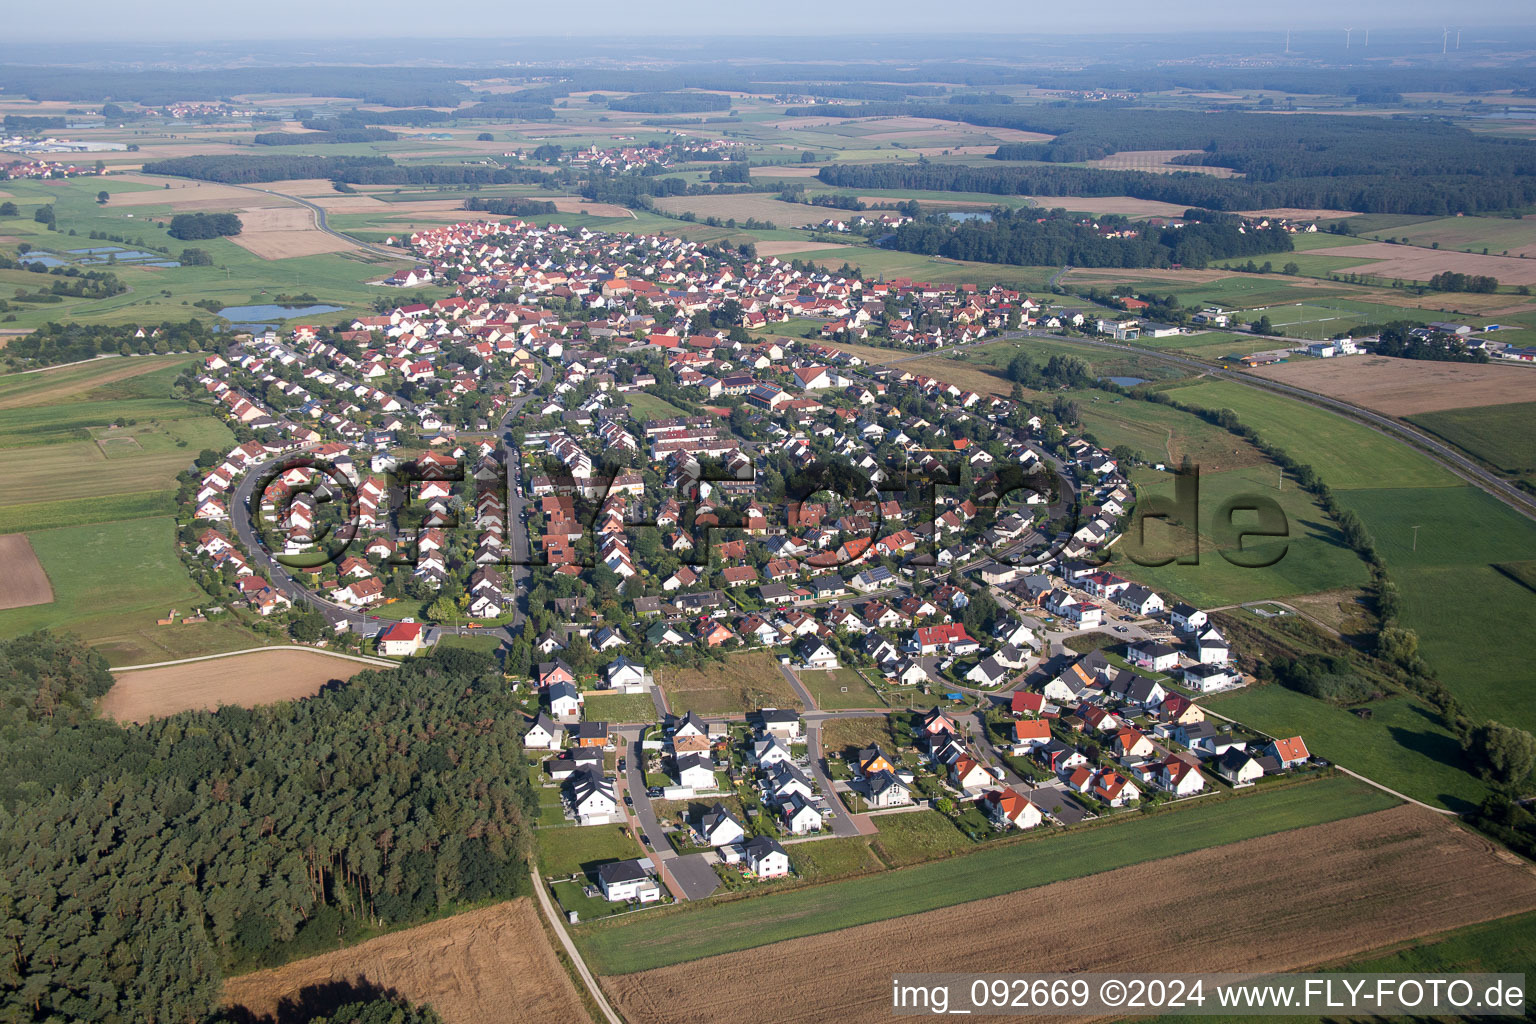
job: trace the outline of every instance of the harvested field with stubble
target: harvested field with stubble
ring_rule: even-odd
[[[350,948],[301,960],[284,966],[224,981],[225,1005],[242,1008],[259,1019],[271,1019],[285,1000],[293,1000],[302,992],[332,986],[342,990],[363,981],[419,1004],[429,1003],[447,1024],[544,1024],[548,1022],[587,1022],[591,1018],[547,938],[531,898],[521,898],[377,938]]]
[[[1027,963],[1031,971],[1148,972],[1168,968],[1167,951],[1179,950],[1178,971],[1285,971],[1342,960],[1358,953],[1536,908],[1536,874],[1529,865],[1439,815],[1406,804],[1389,810],[1219,847],[962,905],[633,974],[602,979],[616,1006],[631,1024],[702,1024],[719,1020],[760,1019],[760,1007],[772,1005],[779,1022],[820,1021],[833,1011],[841,1021],[884,1021],[890,1018],[890,977],[893,973],[996,970]],[[850,951],[881,949],[875,960]]]
[[[212,710],[230,704],[247,707],[313,696],[330,680],[347,680],[369,666],[315,651],[276,650],[243,654],[158,668],[118,671],[115,684],[102,700],[101,711],[115,720],[139,723],[188,710]]]
[[[1400,359],[1383,356],[1355,356],[1275,364],[1250,371],[1258,376],[1350,401],[1392,416],[1405,416],[1454,409],[1536,401],[1536,374],[1529,366],[1446,362]]]
[[[1536,284],[1536,261],[1501,256],[1467,253],[1377,242],[1369,242],[1356,245],[1335,247],[1326,251],[1329,257],[1356,258],[1362,261],[1359,271],[1377,278],[1399,278],[1416,281],[1427,281],[1436,274],[1447,271],[1496,277],[1501,284],[1526,285]],[[1350,266],[1340,265],[1340,272],[1354,269]]]
[[[50,582],[25,534],[0,535],[0,610],[52,603],[54,596]]]
[[[261,207],[241,209],[238,214],[243,224],[241,232],[228,239],[261,258],[269,260],[354,250],[358,248],[355,244],[321,230],[316,223],[314,213],[306,207],[285,205],[280,207]]]

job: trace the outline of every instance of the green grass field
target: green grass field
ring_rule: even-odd
[[[768,651],[756,650],[725,656],[722,661],[697,669],[666,668],[657,672],[657,681],[665,692],[669,707],[677,714],[692,710],[702,715],[742,713],[761,707],[800,708],[801,702],[781,673],[777,662]]]
[[[1536,401],[1465,408],[1408,416],[1410,422],[1432,433],[1516,479],[1536,480],[1536,433],[1530,429],[1536,419]]]
[[[1526,699],[1522,681],[1528,678],[1536,644],[1530,625],[1536,615],[1536,595],[1491,566],[1527,558],[1536,550],[1536,525],[1474,487],[1415,491],[1383,490],[1354,491],[1340,495],[1344,504],[1357,512],[1370,529],[1403,597],[1402,624],[1418,632],[1421,652],[1475,719],[1489,718],[1536,731],[1536,706]],[[1419,525],[1415,550],[1413,526]]]
[[[52,585],[56,599],[49,604],[0,611],[0,636],[11,637],[42,628],[69,630],[82,636],[115,664],[141,664],[261,645],[264,641],[233,621],[214,619],[205,623],[159,627],[155,622],[174,606],[183,613],[209,599],[185,573],[174,549],[173,520],[157,517],[28,532],[28,537]]]
[[[617,825],[595,825],[538,829],[535,834],[538,851],[539,870],[545,877],[560,878],[578,872],[595,873],[597,867],[608,862],[639,857],[641,853],[639,844],[629,836],[625,827]]]
[[[1289,481],[1278,490],[1279,467],[1268,465],[1217,473],[1201,473],[1199,499],[1199,564],[1191,565],[1144,566],[1117,560],[1115,570],[1205,608],[1365,585],[1368,581],[1367,568],[1355,552],[1344,545],[1334,525],[1310,494]],[[1283,540],[1252,538],[1243,543],[1243,556],[1281,557],[1270,566],[1250,569],[1232,564],[1220,554],[1213,525],[1225,503],[1255,496],[1277,502],[1287,518],[1289,536]],[[1174,554],[1193,539],[1186,530],[1175,532],[1156,522],[1148,524],[1145,548],[1136,537],[1126,537],[1115,550],[1128,558],[1139,551],[1143,561]],[[1173,496],[1173,476],[1144,469],[1131,474],[1140,494]],[[1256,521],[1253,514],[1241,513],[1234,519],[1239,525]]]
[[[633,972],[944,907],[1236,841],[1381,810],[1397,803],[1392,797],[1352,780],[1338,778],[1206,804],[1197,803],[1147,818],[1062,834],[1040,833],[1020,843],[998,844],[968,855],[858,879],[733,902],[700,905],[665,914],[647,915],[618,924],[576,929],[576,939],[596,973],[605,975]]]
[[[868,279],[905,277],[917,281],[939,284],[973,283],[983,288],[996,284],[1037,292],[1044,291],[1050,278],[1059,268],[1025,267],[962,261],[862,246],[850,246],[806,253],[802,258],[834,272],[845,264],[859,268]]]
[[[1170,394],[1177,400],[1215,410],[1231,408],[1243,422],[1301,462],[1309,463],[1335,490],[1380,487],[1454,487],[1461,483],[1454,475],[1412,449],[1361,424],[1307,404],[1230,381],[1209,381],[1174,389]]]
[[[584,717],[589,721],[599,721],[613,723],[631,723],[652,722],[657,719],[657,711],[650,693],[637,694],[586,695]]]
[[[876,818],[880,832],[869,840],[875,853],[889,867],[898,868],[949,855],[975,845],[949,818],[934,809],[881,815]]]
[[[629,392],[624,397],[631,410],[632,417],[642,422],[668,419],[684,415],[683,411],[660,398],[645,392]]]
[[[1330,759],[1402,793],[1430,804],[1464,812],[1475,807],[1487,793],[1483,784],[1465,769],[1459,742],[1433,711],[1407,695],[1371,702],[1369,719],[1273,683],[1208,697],[1203,701],[1211,710],[1273,735],[1301,735],[1314,755]]]
[[[875,690],[852,668],[843,668],[833,672],[807,671],[799,673],[800,681],[813,696],[819,708],[827,709],[877,708],[884,705]]]
[[[825,838],[787,846],[794,872],[803,880],[818,881],[869,873],[882,870],[881,862],[871,853],[868,840],[862,837]]]

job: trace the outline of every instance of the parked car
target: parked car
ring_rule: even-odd
[[[618,759],[617,766],[617,770],[621,772],[626,770],[627,759],[622,757]]]

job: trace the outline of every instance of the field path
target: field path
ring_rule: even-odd
[[[127,672],[139,670],[161,668],[271,651],[296,650],[324,656],[352,661],[376,667],[397,667],[397,663],[386,659],[355,655],[307,646],[290,644],[245,649],[172,661],[115,667],[114,672]]]
[[[600,986],[566,931],[558,913],[554,910],[543,882],[536,869],[531,869],[531,877],[534,889],[538,896],[541,908],[548,922],[560,939],[563,947],[589,991],[610,1024],[624,1024],[607,999]]]

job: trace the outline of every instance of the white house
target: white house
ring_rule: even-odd
[[[1012,789],[1000,789],[988,793],[981,797],[979,802],[993,821],[1002,827],[1024,829],[1033,828],[1043,820],[1040,810],[1025,796]]]
[[[757,836],[743,844],[743,853],[747,866],[760,879],[788,876],[790,868],[788,854],[778,842],[768,836]]]
[[[618,807],[614,794],[613,782],[602,775],[599,769],[588,767],[576,772],[571,779],[571,803],[581,825],[607,824],[616,816]]]
[[[621,861],[602,865],[598,870],[598,882],[605,899],[611,902],[620,902],[634,900],[644,903],[655,902],[661,898],[661,887],[649,873],[650,860]]]
[[[804,835],[819,832],[823,824],[822,815],[803,795],[795,794],[781,804],[780,811],[785,826],[793,835]]]
[[[523,737],[523,745],[525,749],[555,751],[560,749],[564,730],[547,715],[541,711]]]
[[[679,786],[690,788],[694,790],[710,790],[714,788],[716,781],[711,761],[705,756],[698,754],[684,754],[675,757],[675,776]]]
[[[700,834],[711,847],[718,847],[732,845],[741,841],[745,836],[744,828],[724,807],[721,803],[717,802],[713,807],[701,815],[698,828]]]
[[[808,670],[835,670],[840,666],[836,654],[828,645],[813,637],[808,637],[801,640],[794,649],[796,656],[801,667]]]
[[[379,652],[385,655],[407,657],[413,655],[423,648],[421,624],[412,622],[393,623],[382,630],[378,636]]]
[[[1230,648],[1223,635],[1215,627],[1207,627],[1200,632],[1195,646],[1197,659],[1201,664],[1214,665],[1226,665],[1230,657]]]
[[[549,687],[548,694],[550,713],[554,718],[567,721],[579,718],[584,702],[582,695],[575,686],[567,682],[560,682]]]
[[[763,708],[758,712],[763,732],[792,741],[800,739],[801,727],[799,713],[792,709]]]
[[[645,685],[645,669],[621,655],[605,668],[605,679],[609,688],[628,692],[632,687],[638,688]]]
[[[753,740],[752,760],[758,765],[765,768],[777,764],[791,761],[792,757],[790,749],[778,735],[770,735],[765,738]]]
[[[1208,614],[1185,603],[1176,603],[1170,611],[1170,622],[1174,628],[1182,632],[1191,633],[1196,632],[1208,622]]]

